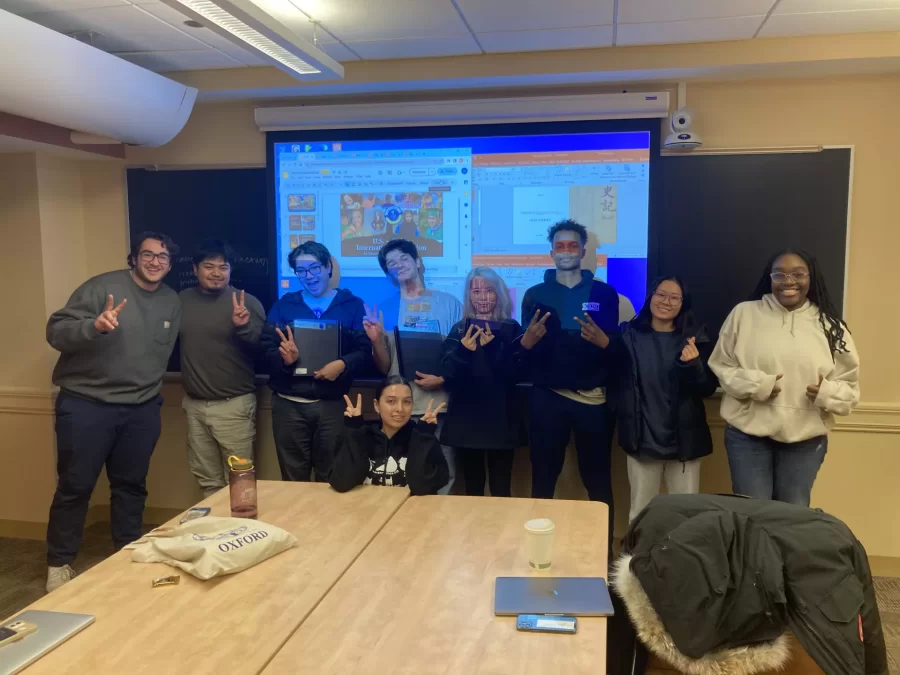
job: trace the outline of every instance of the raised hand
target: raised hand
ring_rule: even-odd
[[[426,410],[421,419],[424,422],[430,424],[438,424],[438,415],[446,406],[446,402],[443,402],[433,409],[434,400],[432,398],[428,404]]]
[[[367,336],[373,344],[383,339],[384,328],[383,319],[383,312],[379,312],[375,304],[371,309],[368,305],[364,305],[365,311],[365,315],[363,321],[363,326]]]
[[[279,349],[285,365],[291,365],[297,362],[299,358],[299,352],[292,333],[290,326],[286,326],[286,336],[279,328],[275,328],[277,333],[281,339]]]
[[[546,335],[547,331],[545,324],[551,315],[550,311],[546,313],[541,318],[539,308],[535,313],[526,329],[525,333],[521,339],[521,344],[523,348],[530,350]]]
[[[573,318],[581,327],[581,337],[585,340],[593,344],[598,347],[605,349],[610,343],[610,339],[605,333],[593,320],[588,313],[583,313],[586,321],[582,320],[578,317]]]
[[[781,385],[780,387],[779,381],[783,378],[783,374],[776,375],[776,381],[772,391],[769,397],[770,401],[775,399],[779,394],[782,390]]]
[[[355,407],[349,397],[346,393],[343,398],[344,398],[346,404],[346,408],[344,412],[344,416],[350,418],[362,416],[362,398],[361,394],[358,394]]]
[[[423,389],[429,391],[439,389],[444,383],[444,378],[440,376],[437,376],[416,371],[417,378],[414,382]]]
[[[346,363],[342,360],[339,359],[331,362],[322,367],[320,370],[314,372],[314,379],[333,381],[337,379],[346,369]]]
[[[105,333],[112,332],[118,325],[118,315],[126,305],[128,299],[124,299],[118,305],[114,306],[114,297],[110,294],[108,296],[104,311],[95,319],[94,326],[97,331],[101,333]]]
[[[695,337],[688,338],[687,343],[683,349],[680,358],[681,361],[685,363],[692,361],[699,357],[699,351],[695,345]]]
[[[816,385],[811,385],[807,387],[807,397],[814,403],[817,398],[819,393],[820,387],[824,379],[822,374],[819,374],[818,381]]]
[[[490,324],[486,324],[486,326],[484,330],[479,329],[479,336],[478,334],[479,341],[482,347],[486,347],[495,337],[491,330]]]
[[[232,293],[233,308],[232,321],[235,327],[239,327],[247,325],[250,319],[250,314],[245,305],[245,290],[240,290],[240,298],[239,300],[236,292]]]
[[[465,348],[471,351],[476,351],[478,343],[477,342],[478,338],[481,333],[481,328],[474,324],[470,324],[466,332],[466,333],[460,341]]]

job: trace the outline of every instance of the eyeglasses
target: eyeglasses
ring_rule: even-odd
[[[676,295],[671,295],[661,291],[657,291],[653,293],[653,297],[654,297],[661,302],[668,302],[675,305],[681,304],[683,300],[682,296]]]
[[[140,260],[146,263],[150,263],[157,259],[160,264],[168,265],[170,261],[170,255],[167,253],[153,253],[152,251],[144,250],[139,253]]]
[[[309,268],[305,268],[301,267],[295,268],[295,273],[299,278],[303,279],[310,275],[314,277],[320,276],[323,270],[323,266],[318,264],[312,264]]]
[[[802,282],[809,278],[809,273],[801,270],[788,273],[783,273],[779,272],[771,273],[770,277],[773,282],[780,283],[787,281]]]

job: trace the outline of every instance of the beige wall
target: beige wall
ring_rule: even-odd
[[[900,152],[892,111],[900,109],[900,76],[835,79],[693,84],[688,87],[689,104],[700,112],[702,131],[708,147],[759,147],[830,144],[855,146],[847,316],[861,353],[863,402],[858,412],[844,421],[831,435],[829,453],[814,490],[813,503],[845,519],[873,555],[900,557],[900,503],[896,498],[896,476],[900,475],[900,363],[891,344],[900,322],[896,313],[875,310],[884,302],[877,293],[894,287],[889,275],[900,240],[900,230],[894,224],[893,191],[900,175],[894,159]],[[264,136],[254,128],[250,103],[199,105],[184,132],[169,145],[156,150],[129,149],[129,165],[194,166],[262,165],[265,160]],[[85,271],[90,274],[119,266],[125,245],[124,188],[119,165],[105,162],[82,165],[82,224],[86,244]],[[179,386],[171,382],[164,387],[163,432],[149,476],[150,507],[181,509],[189,505],[200,495],[187,468]],[[47,424],[33,424],[25,413],[0,411],[0,430],[30,450],[28,455],[16,453],[25,476],[34,476],[39,495],[23,506],[0,500],[0,519],[43,521],[46,513],[47,467],[54,449]],[[721,441],[722,425],[713,402],[708,406],[718,448],[703,468],[703,490],[720,493],[729,489],[728,470]],[[265,477],[277,477],[266,393],[262,393],[258,447],[260,473]],[[628,490],[622,453],[616,450],[614,464],[619,533],[624,530]],[[573,462],[567,462],[558,495],[583,498]],[[517,457],[516,492],[527,494],[527,455]],[[47,392],[48,382],[33,373],[19,376],[18,383]],[[27,227],[44,227],[30,212],[24,202],[15,217]],[[9,346],[32,351],[31,341],[3,335]],[[45,297],[64,296],[79,280],[72,280],[63,289],[49,289]],[[0,175],[13,172],[6,157],[0,155]],[[7,372],[0,374],[0,388],[15,385]],[[42,335],[42,319],[29,329]],[[34,399],[34,406],[47,408],[44,399]],[[4,349],[0,358],[18,362]],[[40,257],[30,257],[31,263],[43,267]],[[30,266],[10,256],[22,269]],[[44,288],[34,294],[43,302]],[[16,294],[15,308],[24,303]]]

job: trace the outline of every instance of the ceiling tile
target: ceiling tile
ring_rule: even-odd
[[[306,40],[312,42],[314,37],[314,24],[310,21],[310,17],[299,9],[291,0],[250,0],[255,4],[296,34]],[[320,42],[336,42],[334,38],[321,28],[315,31]]]
[[[440,39],[471,35],[450,0],[392,0],[388,3],[381,3],[370,0],[345,0],[326,2],[319,0],[292,0],[302,11],[320,21],[322,26],[337,39],[347,44],[355,42],[432,39]]]
[[[613,25],[614,7],[614,0],[555,0],[551,2],[544,0],[515,0],[514,4],[506,3],[495,0],[456,0],[458,5],[470,27],[475,33],[535,30],[591,26]]]
[[[151,52],[116,54],[121,58],[144,68],[157,72],[169,72],[189,70],[228,68],[240,67],[239,63],[218,51],[210,49],[196,50]]]
[[[618,8],[618,23],[655,23],[681,21],[699,19],[754,16],[767,14],[776,0],[620,0]]]
[[[100,49],[110,52],[137,52],[195,50],[203,46],[202,43],[149,14],[134,6],[124,6],[111,8],[65,12],[52,12],[29,16],[30,20],[62,33],[92,30],[101,34],[94,39],[93,45]]]
[[[561,50],[612,46],[613,26],[591,26],[578,28],[565,28],[549,30],[493,32],[487,33],[478,33],[477,37],[486,53]]]
[[[0,8],[21,16],[51,11],[69,11],[129,5],[126,0],[0,0]]]
[[[359,60],[356,54],[342,44],[334,42],[336,43],[320,43],[320,48],[329,56],[338,62],[357,61]]]
[[[481,53],[476,42],[470,34],[466,36],[422,39],[370,41],[349,43],[350,47],[364,59],[396,59],[434,57],[473,54]]]
[[[701,42],[709,42],[748,39],[753,37],[765,16],[742,17],[656,23],[622,24],[618,25],[616,45],[620,46],[654,44]]]
[[[900,30],[900,8],[896,9],[869,10],[776,15],[770,17],[759,33],[759,37],[772,37],[867,32],[894,31]]]
[[[878,9],[900,8],[900,0],[781,0],[772,15],[839,11]]]

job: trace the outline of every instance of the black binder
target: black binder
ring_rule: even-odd
[[[394,335],[400,374],[408,380],[414,380],[418,378],[416,372],[433,375],[440,376],[442,372],[442,347],[444,336],[439,333],[402,330],[395,326]]]
[[[341,358],[341,323],[336,321],[315,319],[317,320],[295,320],[290,324],[300,357],[294,365],[294,375],[313,377],[314,373],[329,363]]]

